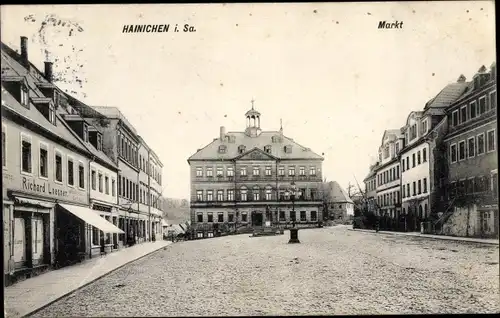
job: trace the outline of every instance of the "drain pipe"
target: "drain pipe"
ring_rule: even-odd
[[[91,163],[96,161],[95,160],[95,156],[92,156],[90,160],[89,159],[88,172],[87,186],[88,190],[87,192],[88,196],[88,203],[90,208],[92,208],[91,205],[91,196],[90,194],[92,189],[91,188],[92,184],[91,183]],[[87,237],[89,249],[89,257],[91,260],[92,256],[92,225],[86,223],[87,231],[88,229]]]

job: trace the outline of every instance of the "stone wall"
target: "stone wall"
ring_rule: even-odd
[[[475,205],[474,205],[467,208],[468,207],[459,208],[455,207],[454,213],[450,216],[443,226],[442,234],[446,235],[463,237],[470,236],[474,236],[479,234],[478,221],[477,223],[478,215],[477,209]]]

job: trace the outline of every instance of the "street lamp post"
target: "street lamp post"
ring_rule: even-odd
[[[295,210],[295,199],[296,195],[300,195],[300,190],[299,192],[294,182],[292,180],[290,189],[285,190],[285,194],[286,196],[291,198],[292,204],[292,210],[294,218],[294,220],[292,220],[293,224],[293,226],[290,230],[290,235],[289,244],[294,243],[300,243],[299,239],[298,238],[298,227],[297,229],[295,219],[296,219]]]

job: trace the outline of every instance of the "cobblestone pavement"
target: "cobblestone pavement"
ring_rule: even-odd
[[[126,266],[119,270],[36,313],[35,317],[76,316],[177,316],[350,314],[500,313],[499,296],[499,246],[388,235],[375,235],[368,233],[348,231],[346,227],[339,226],[331,228],[299,230],[300,244],[288,244],[288,230],[281,236],[251,238],[247,235],[234,236],[176,243],[163,250]]]

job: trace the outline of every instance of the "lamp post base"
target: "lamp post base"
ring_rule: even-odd
[[[300,242],[298,238],[298,229],[296,228],[291,228],[290,231],[290,235],[289,244],[300,243]]]

